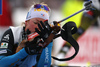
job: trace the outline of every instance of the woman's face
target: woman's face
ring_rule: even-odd
[[[31,31],[32,32],[30,33],[35,32],[35,28],[38,28],[38,24],[40,21],[44,22],[44,19],[40,18],[33,18],[25,22],[26,27],[25,28],[25,32],[28,28],[30,32]]]

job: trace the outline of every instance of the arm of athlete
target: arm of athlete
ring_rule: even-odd
[[[28,55],[25,50],[24,48],[18,52],[19,53],[14,54],[14,50],[15,48],[13,35],[11,29],[8,29],[4,34],[1,40],[0,47],[0,67],[6,67],[12,65],[14,64],[12,63],[15,63],[26,57]]]

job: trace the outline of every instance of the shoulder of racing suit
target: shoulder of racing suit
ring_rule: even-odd
[[[16,48],[18,45],[18,43],[22,41],[22,35],[23,27],[21,26],[15,27],[9,26],[11,27],[7,30],[5,32],[2,37],[0,44],[0,55],[7,55],[5,56],[10,55],[11,55],[15,53]]]

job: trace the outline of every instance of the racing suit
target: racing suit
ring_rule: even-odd
[[[50,67],[51,63],[51,57],[52,43],[51,43],[45,48],[43,50],[40,57],[39,61],[37,61],[37,58],[38,54],[32,55],[28,55],[28,54],[25,50],[25,48],[21,49],[19,52],[15,53],[16,49],[22,40],[23,36],[22,38],[23,34],[23,29],[24,31],[23,26],[14,27],[10,26],[8,30],[6,31],[2,37],[0,45],[0,67],[31,67],[37,64],[37,67],[42,67],[47,66],[45,67]]]

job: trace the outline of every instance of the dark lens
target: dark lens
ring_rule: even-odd
[[[46,6],[44,6],[44,9],[48,11],[49,11],[49,8]]]
[[[43,5],[38,4],[34,5],[34,9],[35,8],[39,9],[37,8],[43,8],[48,11],[49,11],[49,8],[48,7],[44,5]]]
[[[41,8],[41,5],[40,4],[36,4],[35,6],[34,4],[34,8]]]

